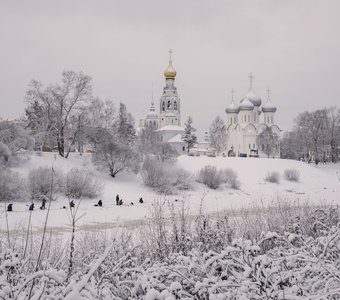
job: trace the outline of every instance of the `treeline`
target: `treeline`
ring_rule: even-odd
[[[307,162],[315,162],[316,165],[320,162],[338,162],[340,151],[339,147],[340,143],[340,109],[336,107],[329,107],[331,108],[320,109],[312,111],[306,111],[300,114],[295,118],[293,130],[284,134],[281,143],[281,157],[284,158],[303,160]]]

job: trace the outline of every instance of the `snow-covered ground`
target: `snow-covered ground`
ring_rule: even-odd
[[[204,211],[211,212],[244,207],[254,203],[266,204],[278,198],[283,198],[293,201],[316,203],[324,202],[336,204],[340,202],[340,183],[335,172],[340,171],[340,164],[314,166],[301,162],[289,160],[272,159],[207,157],[198,157],[180,156],[177,165],[195,174],[205,165],[213,165],[219,168],[231,168],[238,173],[241,184],[240,190],[221,188],[217,190],[212,190],[201,184],[195,184],[194,190],[166,197],[177,205],[182,201],[175,202],[175,199],[184,200],[193,215],[199,208],[204,194]],[[137,222],[144,219],[148,216],[149,208],[155,200],[164,197],[143,186],[141,178],[133,174],[120,174],[114,179],[102,172],[97,171],[93,165],[89,155],[81,156],[74,154],[67,159],[60,158],[56,153],[32,154],[32,158],[19,167],[14,169],[26,177],[30,170],[41,166],[54,167],[65,172],[73,168],[80,168],[95,174],[104,185],[103,195],[97,199],[81,201],[78,215],[84,215],[78,223],[80,228],[89,229],[100,229],[111,228],[124,222]],[[67,211],[61,207],[67,206],[67,199],[60,195],[57,200],[52,203],[50,217],[47,225],[57,232],[62,232],[69,227],[70,221]],[[11,229],[26,228],[29,217],[28,204],[28,203],[14,203],[12,212],[8,213],[8,224]],[[32,214],[32,229],[37,230],[42,229],[47,211],[35,209]],[[289,168],[297,169],[300,173],[300,182],[290,182],[283,179],[283,171]],[[265,182],[264,178],[268,171],[278,171],[282,177],[279,184]],[[1,202],[0,231],[6,230],[5,206]],[[118,193],[124,201],[124,206],[115,206],[115,198]],[[94,205],[101,198],[103,202],[103,207],[95,207]],[[137,202],[141,196],[144,200],[144,205]]]

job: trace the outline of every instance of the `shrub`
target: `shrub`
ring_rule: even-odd
[[[173,174],[174,173],[170,172],[171,167],[168,163],[163,163],[157,159],[153,159],[148,156],[143,163],[141,171],[141,176],[143,180],[144,185],[152,188],[162,193],[171,193],[172,188]]]
[[[208,165],[204,167],[203,167],[199,172],[197,180],[198,182],[202,183],[212,189],[216,189],[220,186],[222,182],[222,178],[221,174],[217,169],[215,166]]]
[[[240,181],[238,180],[238,176],[236,172],[232,169],[231,168],[227,168],[220,171],[223,184],[224,182],[228,188],[235,189],[239,189],[240,187]]]
[[[88,172],[89,171],[73,168],[66,175],[66,181],[64,185],[64,192],[66,196],[72,199],[88,198],[92,199],[100,195],[103,188],[102,184],[99,183],[92,173]]]
[[[275,171],[271,171],[270,173],[269,171],[264,179],[265,181],[273,183],[277,183],[277,185],[280,181],[280,175],[279,173]]]
[[[193,181],[190,173],[180,168],[176,168],[173,164],[167,162],[163,162],[155,158],[147,157],[142,166],[141,172],[141,176],[143,180],[144,185],[152,188],[161,193],[171,194],[175,189],[184,190],[188,190],[192,188]]]
[[[46,167],[40,167],[30,171],[28,175],[28,189],[32,200],[40,200],[44,198],[48,198],[51,191],[51,180],[52,172],[50,168]],[[60,191],[62,183],[61,182],[61,177],[60,173],[56,172],[54,174],[52,190],[53,193]]]
[[[187,171],[181,168],[175,168],[174,171],[174,180],[173,184],[177,189],[182,190],[191,190],[193,185],[193,179],[191,174]]]
[[[298,182],[299,180],[300,174],[298,170],[294,169],[286,169],[284,172],[284,178],[289,181],[291,181]]]
[[[25,196],[26,188],[25,182],[21,175],[18,173],[11,170],[7,168],[3,167],[0,166],[0,201],[3,202],[7,202],[24,200]]]

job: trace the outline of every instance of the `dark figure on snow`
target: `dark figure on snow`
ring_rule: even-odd
[[[144,202],[142,196],[139,200],[139,203],[143,204]]]
[[[42,204],[40,208],[41,210],[45,210],[46,208],[46,200],[44,197],[42,200]]]
[[[118,203],[119,206],[123,205],[123,199],[120,199]]]
[[[29,207],[29,211],[33,211],[34,209],[34,203],[31,203]]]
[[[134,203],[132,202],[129,204],[134,205]]]
[[[120,202],[119,196],[117,193],[116,200],[116,205],[119,205],[119,200]]]
[[[74,208],[75,206],[73,199],[70,203],[70,208]]]
[[[13,204],[8,204],[7,209],[7,211],[12,211],[13,210],[13,206],[12,208]]]
[[[102,200],[99,200],[97,204],[97,206],[102,207],[103,203],[102,204]]]

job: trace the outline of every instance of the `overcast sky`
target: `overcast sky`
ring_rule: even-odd
[[[265,102],[267,88],[271,89],[271,99],[277,106],[277,123],[284,130],[290,129],[294,118],[299,112],[340,104],[340,1],[312,0],[223,1],[175,0],[126,1],[82,0],[28,1],[0,0],[0,118],[13,118],[23,115],[25,105],[24,98],[29,81],[35,79],[47,84],[59,82],[63,70],[83,71],[93,78],[94,95],[117,102],[124,102],[137,121],[148,112],[153,85],[155,102],[159,100],[164,84],[163,70],[167,67],[169,47],[173,49],[173,64],[177,72],[176,82],[182,103],[182,124],[190,114],[197,128],[202,132],[216,115],[226,118],[224,110],[231,98],[230,91],[235,89],[235,97],[238,102],[247,92],[249,85],[248,75],[252,71],[255,75],[253,87]]]

